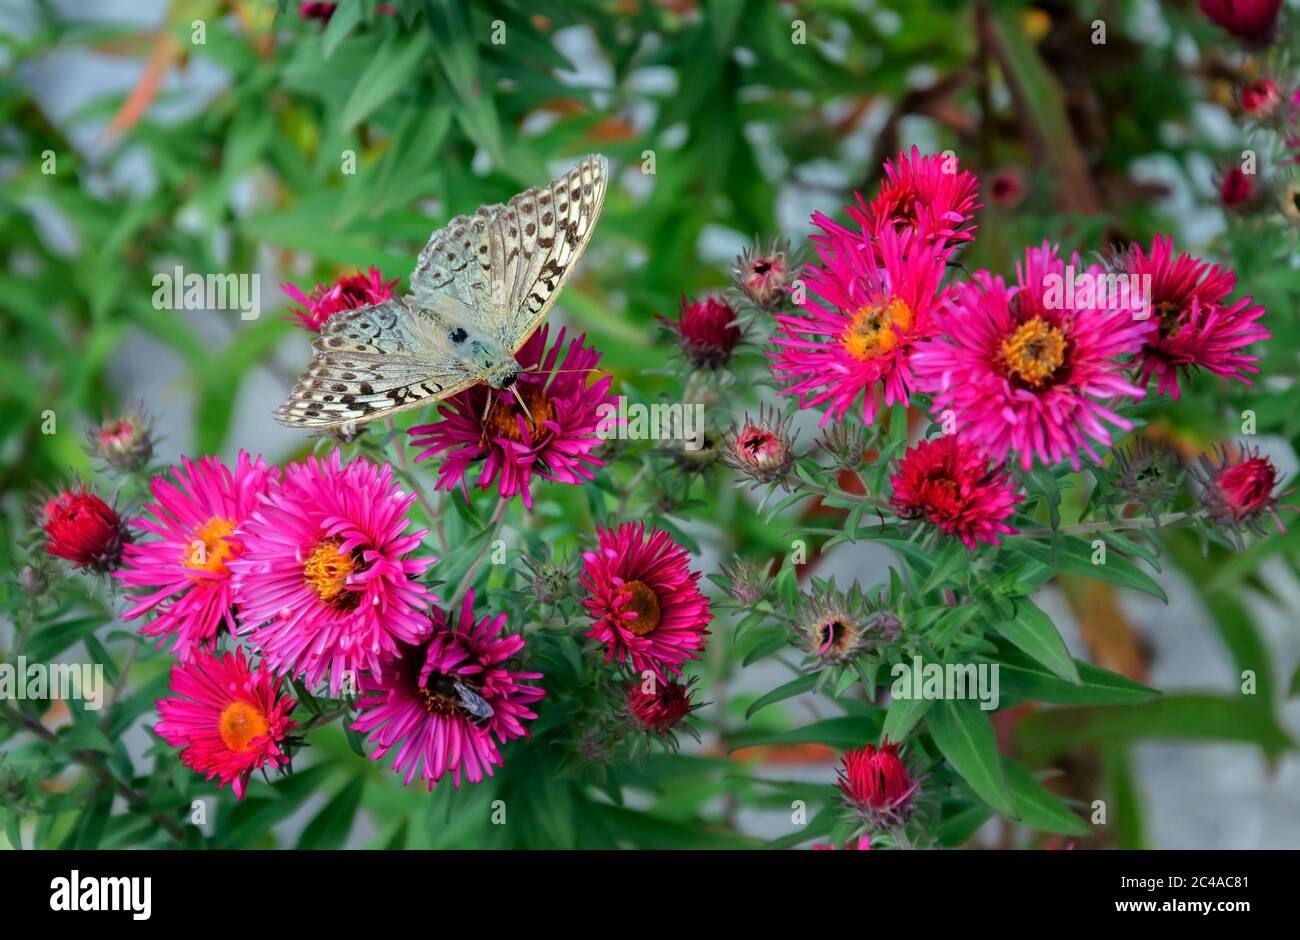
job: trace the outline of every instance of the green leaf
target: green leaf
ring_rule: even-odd
[[[23,652],[29,662],[48,663],[77,642],[90,635],[108,621],[102,614],[76,618],[37,628]]]
[[[1002,767],[993,726],[987,714],[979,709],[976,703],[966,700],[943,700],[927,714],[928,727],[936,744],[952,766],[981,798],[1000,814],[1012,819],[1019,819]]]
[[[932,706],[934,699],[909,698],[907,699],[896,699],[890,704],[883,728],[883,737],[891,742],[899,742],[903,740]]]
[[[1140,740],[1245,742],[1257,745],[1270,757],[1277,757],[1294,748],[1295,743],[1273,714],[1240,697],[1222,697],[1210,694],[1169,694],[1159,701],[1128,707],[1061,708],[1029,715],[1017,726],[1016,735],[1023,756],[1034,763],[1045,762],[1065,751],[1103,743],[1113,745]]]
[[[863,747],[878,740],[883,725],[884,709],[877,709],[877,714],[866,716],[844,716],[826,719],[785,731],[776,733],[759,731],[741,733],[732,737],[729,742],[732,751],[748,747],[818,743],[842,750]]]
[[[948,817],[936,828],[935,835],[940,845],[946,848],[954,848],[966,844],[993,815],[992,811],[984,804],[974,804]]]
[[[329,60],[340,43],[360,24],[362,17],[362,3],[344,3],[336,7],[322,35],[321,48],[322,59]]]
[[[413,84],[413,79],[429,49],[430,35],[427,30],[420,29],[401,36],[393,37],[382,46],[358,80],[343,108],[340,120],[341,130],[347,134],[399,91]]]
[[[817,685],[818,673],[812,672],[803,674],[788,682],[766,693],[749,706],[746,712],[747,720],[760,710],[770,705],[810,691]]]
[[[314,794],[334,770],[336,765],[327,763],[316,765],[294,773],[272,784],[273,797],[247,796],[230,814],[228,828],[217,836],[213,848],[245,847],[254,845],[271,830],[274,825],[291,815]]]
[[[951,643],[982,608],[981,604],[969,603],[950,609],[941,615],[929,632],[930,643],[938,649],[943,649]]]
[[[1030,656],[1047,667],[1058,676],[1075,685],[1081,685],[1081,680],[1077,668],[1057,630],[1049,617],[1028,598],[1023,597],[1014,599],[1015,615],[1010,621],[994,617],[993,626],[1003,636]]]
[[[1003,759],[1003,767],[1023,824],[1037,830],[1081,837],[1091,835],[1092,830],[1079,816],[1072,812],[1052,793],[1043,786],[1026,768],[1011,760]]]
[[[358,774],[336,793],[302,832],[297,844],[298,849],[339,849],[344,847],[365,788],[365,774]]]
[[[1079,684],[1068,683],[1019,651],[1004,647],[992,659],[999,664],[999,691],[1003,697],[1018,701],[1035,701],[1066,705],[1129,705],[1145,703],[1161,698],[1161,692],[1118,674],[1075,659],[1075,665],[1079,675]]]
[[[969,565],[969,555],[965,547],[959,540],[953,539],[935,561],[934,566],[921,588],[921,593],[925,594],[949,582],[958,573],[966,570]]]
[[[1092,564],[1092,548],[1078,537],[1069,536],[1050,545],[1027,538],[1013,537],[1006,541],[1007,546],[1036,561],[1080,576],[1105,581],[1147,593],[1167,603],[1168,599],[1162,587],[1131,561],[1115,551],[1107,551],[1105,564]]]

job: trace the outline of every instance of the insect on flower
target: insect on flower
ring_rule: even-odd
[[[413,294],[334,314],[325,322],[313,344],[313,359],[275,415],[283,425],[325,431],[352,426],[437,402],[480,383],[513,394],[526,415],[529,408],[514,385],[524,370],[515,357],[553,305],[585,249],[602,209],[609,168],[603,156],[591,155],[546,186],[530,188],[506,203],[482,207],[472,216],[457,216],[430,237],[409,280]]]

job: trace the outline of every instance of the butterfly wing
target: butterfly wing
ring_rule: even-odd
[[[479,210],[484,213],[493,298],[493,336],[506,348],[517,352],[548,313],[584,251],[602,209],[609,173],[607,160],[601,155],[589,155],[570,171],[544,187],[534,187],[514,197],[505,205]]]
[[[445,331],[427,311],[412,310],[399,298],[375,305],[337,313],[330,317],[313,343],[313,360],[275,415],[286,426],[327,430],[369,421],[440,400],[473,385],[477,377],[446,344]]]

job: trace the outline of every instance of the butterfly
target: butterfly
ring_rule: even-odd
[[[479,208],[472,216],[458,216],[433,234],[421,252],[410,280],[411,294],[330,316],[313,343],[313,359],[275,415],[282,425],[325,431],[349,431],[359,424],[437,402],[482,382],[495,389],[510,390],[524,407],[515,383],[523,370],[514,357],[548,313],[584,251],[602,209],[608,178],[608,163],[602,155],[591,155],[546,186],[529,188],[506,203]]]

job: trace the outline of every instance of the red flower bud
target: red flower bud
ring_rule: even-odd
[[[63,490],[46,502],[41,512],[41,524],[47,538],[46,549],[50,555],[68,560],[77,568],[88,568],[99,573],[115,569],[120,560],[125,534],[125,524],[113,509],[84,486]]]
[[[726,364],[742,336],[742,331],[735,323],[736,315],[734,309],[724,301],[711,296],[690,304],[683,295],[678,320],[672,322],[661,316],[660,321],[678,335],[681,350],[696,368],[716,368]]]
[[[1264,44],[1271,39],[1280,8],[1282,0],[1200,0],[1199,4],[1203,13],[1218,26],[1239,39],[1252,44]]]

